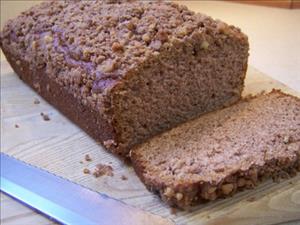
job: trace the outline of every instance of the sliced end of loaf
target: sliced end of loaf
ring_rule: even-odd
[[[216,112],[209,113],[199,118],[181,125],[169,131],[154,138],[131,151],[131,156],[134,168],[149,190],[159,193],[162,199],[169,204],[184,208],[204,200],[211,200],[232,195],[238,191],[256,186],[261,181],[271,177],[275,178],[294,175],[300,168],[300,99],[275,90],[270,93],[243,100],[235,105]]]
[[[114,125],[119,138],[118,145],[123,152],[122,145],[126,147],[128,151],[133,146],[142,142],[155,135],[171,128],[183,122],[187,121],[205,113],[219,109],[237,102],[240,98],[244,85],[244,81],[247,69],[248,51],[249,47],[248,42],[239,40],[236,36],[228,36],[224,39],[224,33],[212,33],[207,29],[203,29],[195,30],[192,35],[182,40],[176,40],[163,46],[161,52],[156,56],[150,57],[136,69],[130,72],[118,85],[114,87],[112,104],[114,115]]]

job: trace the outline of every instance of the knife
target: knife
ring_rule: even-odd
[[[43,170],[27,164],[5,154],[1,152],[1,191],[46,215],[56,221],[64,224],[85,225],[148,225],[152,224],[159,225],[174,225],[173,222],[164,218],[130,206],[120,201],[103,194],[95,192]]]

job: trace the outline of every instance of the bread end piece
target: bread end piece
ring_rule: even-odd
[[[278,180],[296,175],[297,171],[300,171],[300,100],[296,97],[285,94],[278,90],[274,90],[270,93],[248,98],[232,106],[216,112],[209,113],[199,118],[181,125],[144,143],[131,151],[131,158],[136,172],[149,190],[156,193],[168,204],[185,209],[200,202],[209,201],[234,195],[236,192],[253,188],[264,180],[271,178]]]

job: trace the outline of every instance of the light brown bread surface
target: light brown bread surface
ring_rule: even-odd
[[[240,190],[254,187],[262,180],[271,177],[275,178],[293,175],[300,169],[300,99],[275,90],[268,94],[247,99],[225,109],[210,113],[181,125],[144,143],[131,151],[131,157],[136,171],[149,190],[158,193],[164,201],[171,205],[175,205],[184,208],[203,200],[213,200],[220,197],[230,196]]]
[[[247,67],[248,51],[248,39],[239,29],[201,14],[197,14],[184,7],[173,3],[142,1],[99,1],[47,1],[23,13],[15,19],[8,22],[1,33],[1,47],[16,73],[47,100],[84,129],[107,148],[120,155],[127,155],[131,147],[154,135],[206,112],[214,110],[236,102],[240,97]]]

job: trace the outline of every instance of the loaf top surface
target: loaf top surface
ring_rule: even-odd
[[[262,95],[253,99],[249,99],[232,106],[219,111],[207,114],[197,119],[190,121],[152,139],[131,151],[131,155],[136,169],[146,184],[150,186],[161,187],[169,186],[174,188],[183,187],[187,188],[200,183],[207,183],[216,185],[227,177],[238,172],[248,171],[251,167],[262,167],[277,159],[283,166],[286,160],[291,161],[295,160],[300,153],[300,99],[282,93],[278,91],[274,91],[268,94]]]
[[[35,68],[45,68],[49,75],[55,76],[59,83],[72,89],[81,89],[80,95],[85,97],[94,93],[98,94],[115,83],[111,81],[120,79],[125,74],[150,58],[159,55],[162,49],[170,47],[172,43],[183,41],[195,32],[220,33],[234,38],[238,41],[247,41],[247,38],[239,29],[201,14],[196,14],[185,7],[173,3],[140,1],[47,1],[24,12],[18,17],[8,22],[1,33],[1,47],[8,49],[12,55],[31,64]],[[105,80],[99,87],[97,80]]]

